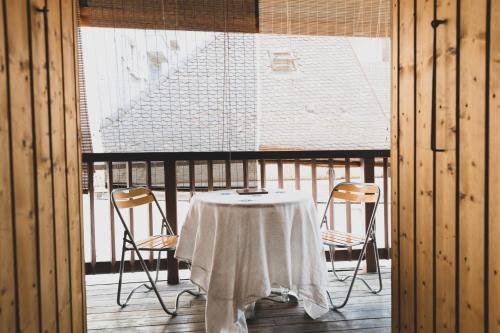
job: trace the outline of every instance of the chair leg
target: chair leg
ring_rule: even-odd
[[[352,279],[347,293],[345,297],[343,302],[339,305],[335,305],[332,300],[330,294],[327,290],[327,295],[328,297],[333,310],[335,311],[339,309],[344,307],[347,303],[349,299],[358,272],[364,253],[366,249],[366,244],[364,244],[363,249],[358,260],[354,273],[351,277],[350,275],[349,278],[352,277]]]
[[[334,260],[334,248],[333,246],[329,246],[330,259],[331,261],[332,271],[334,275],[337,280],[343,282],[350,278],[350,276],[343,276],[343,277],[338,275],[335,269]]]
[[[379,287],[378,289],[374,289],[365,279],[361,277],[357,277],[357,279],[361,280],[369,290],[371,293],[376,294],[380,293],[382,289],[382,280],[380,267],[378,250],[377,247],[376,242],[374,239],[372,243],[375,251],[377,272],[379,281]],[[332,267],[334,276],[336,277],[338,281],[343,282],[351,278],[353,278],[353,275],[349,275],[343,276],[338,275],[334,268],[334,264],[332,261]]]
[[[183,294],[187,293],[195,297],[198,297],[202,295],[201,287],[197,286],[197,291],[193,291],[189,289],[185,289],[178,293],[176,297],[175,307],[174,311],[177,312],[180,299],[180,298]],[[190,262],[186,262],[187,265],[189,270],[191,271],[191,266]]]
[[[329,292],[327,290],[327,295],[333,310],[337,310],[343,308],[347,303],[349,299],[355,281],[358,273],[361,262],[366,253],[368,242],[364,243],[353,275],[349,275],[346,279],[348,278],[352,278],[347,294],[343,302],[339,305],[335,305],[332,300]],[[370,285],[368,284],[366,280],[360,277],[359,278],[368,288],[372,293],[377,294],[382,290],[382,281],[380,269],[379,258],[375,238],[373,238],[372,241],[373,246],[375,247],[376,263],[379,279],[379,289],[377,290],[372,289]]]
[[[159,282],[158,281],[161,258],[161,255],[162,251],[158,251],[158,256],[156,266],[156,270],[155,283]],[[147,285],[145,286],[148,290],[152,290],[152,286],[151,285]]]
[[[374,289],[364,278],[358,277],[358,279],[362,281],[369,290],[371,293],[376,294],[380,293],[383,287],[382,284],[382,280],[380,267],[379,256],[378,250],[375,238],[373,238],[372,243],[373,248],[374,246],[374,250],[376,261],[376,268],[378,276],[379,283],[379,287],[378,289]]]
[[[141,265],[147,276],[152,288],[156,295],[159,301],[161,306],[166,313],[172,316],[176,316],[176,310],[172,311],[168,309],[164,303],[162,298],[156,286],[155,282],[152,278],[150,274],[149,270],[143,259],[141,254],[140,253],[136,248],[135,250],[137,254]],[[133,289],[132,293],[138,288],[142,286],[147,286],[147,284],[143,284]]]
[[[127,250],[125,240],[124,240],[122,248],[122,254],[120,264],[120,273],[118,287],[117,302],[122,308],[126,306],[137,289],[144,287],[154,291],[158,299],[163,310],[168,314],[172,316],[176,316],[176,311],[171,311],[167,308],[162,299],[156,287],[156,283],[152,278],[142,256],[134,244],[134,249],[137,254],[140,263],[142,268],[146,274],[150,283],[150,286],[146,283],[141,284],[132,289],[132,290],[128,295],[124,303],[121,302],[121,292],[122,278],[124,266],[124,255]],[[158,274],[158,269],[156,273]],[[157,264],[157,268],[159,267]],[[156,278],[159,276],[157,275]]]
[[[144,283],[134,288],[129,294],[126,299],[125,303],[121,303],[120,299],[121,293],[122,275],[124,266],[124,257],[126,249],[125,246],[125,240],[122,249],[122,254],[120,264],[120,275],[118,287],[117,303],[122,307],[125,307],[136,290],[142,287],[146,288],[154,291],[158,299],[163,310],[168,314],[172,316],[176,316],[180,298],[183,294],[187,293],[193,296],[197,297],[201,295],[201,291],[199,287],[197,291],[195,291],[188,289],[183,290],[177,294],[174,311],[169,310],[164,303],[162,298],[156,286],[158,279],[160,263],[161,255],[161,251],[159,251],[157,264],[156,267],[156,273],[155,280],[152,279],[150,272],[140,253],[137,249],[135,251],[137,254],[140,263],[149,280],[150,284]]]
[[[123,274],[124,266],[124,258],[126,250],[125,247],[125,241],[123,241],[121,258],[120,262],[119,271],[119,278],[117,296],[117,304],[122,307],[123,307],[127,304],[126,303],[122,305],[120,298],[121,294],[121,290]]]
[[[199,287],[198,286],[198,291],[194,291],[189,289],[185,289],[178,293],[176,297],[175,307],[174,312],[177,313],[180,298],[183,294],[187,293],[195,297],[197,297],[201,296],[201,292]]]
[[[375,237],[373,239],[373,243],[376,260],[376,267],[378,275],[379,281],[379,289],[375,291],[376,290],[372,290],[371,289],[372,293],[377,294],[381,292],[383,287],[381,272],[380,265],[380,261],[379,256],[378,249]]]

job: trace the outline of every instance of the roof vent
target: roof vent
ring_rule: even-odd
[[[278,52],[271,52],[271,69],[276,72],[291,72],[297,70],[297,59],[292,52],[284,51]]]

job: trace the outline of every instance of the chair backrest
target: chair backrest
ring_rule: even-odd
[[[130,209],[148,204],[155,203],[155,205],[159,211],[162,217],[162,234],[165,227],[168,235],[174,235],[173,231],[165,215],[154,194],[150,189],[142,187],[132,187],[126,188],[116,189],[112,191],[111,198],[112,203],[127,233],[132,239],[132,236],[124,219],[121,213],[121,209]]]
[[[328,226],[326,218],[329,206],[335,198],[353,203],[375,203],[369,226],[367,230],[369,233],[373,227],[377,208],[380,197],[380,188],[374,183],[361,183],[343,182],[336,185],[331,192],[321,223],[321,227],[324,223]]]
[[[151,203],[155,201],[153,193],[147,188],[137,187],[138,188],[115,189],[112,193],[113,204],[118,208],[132,208]]]
[[[336,185],[332,191],[333,198],[344,200],[345,201],[363,203],[374,203],[378,202],[380,194],[379,188],[376,184],[372,183],[357,183],[343,182]]]

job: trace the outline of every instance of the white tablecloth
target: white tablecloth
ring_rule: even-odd
[[[247,332],[247,327],[244,312],[245,306],[269,295],[272,288],[283,287],[295,292],[302,299],[306,312],[314,319],[327,312],[329,308],[326,296],[326,266],[320,236],[320,231],[315,207],[310,196],[300,192],[271,191],[266,195],[239,195],[233,191],[220,191],[196,194],[192,199],[187,217],[182,229],[176,252],[176,258],[192,262],[191,281],[207,292],[206,317],[206,332]]]

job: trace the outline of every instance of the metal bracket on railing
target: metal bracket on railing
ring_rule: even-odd
[[[437,48],[436,43],[437,45],[437,28],[442,24],[446,23],[447,19],[441,20],[435,18],[436,14],[436,9],[434,13],[434,19],[430,22],[433,29],[433,44],[432,67],[432,95],[431,118],[431,150],[434,152],[444,152],[446,149],[441,149],[436,147],[436,101],[436,69],[437,63],[436,65]]]

